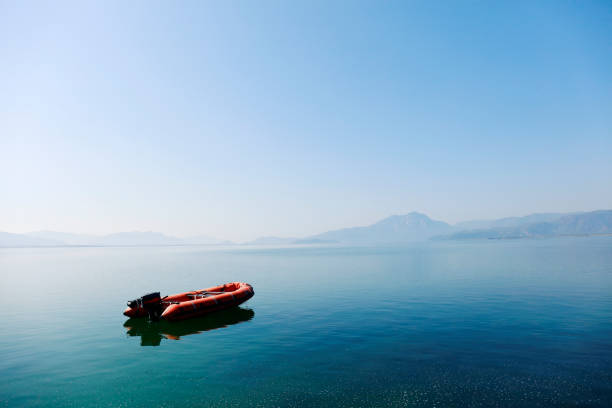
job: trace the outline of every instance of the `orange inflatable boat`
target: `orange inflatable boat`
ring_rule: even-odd
[[[129,317],[148,317],[154,320],[161,318],[170,321],[202,316],[209,313],[240,305],[252,297],[254,293],[252,286],[246,283],[235,282],[214,287],[162,297],[158,291],[128,302],[128,307],[123,314]]]

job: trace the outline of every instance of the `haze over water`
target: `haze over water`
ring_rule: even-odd
[[[441,242],[383,247],[210,248],[194,246],[172,247],[0,249],[0,317],[4,327],[0,342],[0,404],[11,407],[224,406],[335,406],[372,407],[493,406],[508,407],[581,406],[606,407],[612,400],[612,237],[503,241]],[[256,295],[239,309],[177,325],[128,322],[121,314],[126,301],[155,289],[169,294],[234,280],[253,283]]]

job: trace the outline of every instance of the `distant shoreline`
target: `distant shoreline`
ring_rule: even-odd
[[[49,249],[72,248],[167,248],[190,247],[200,247],[213,248],[230,247],[236,249],[272,248],[321,247],[382,247],[433,242],[465,242],[488,241],[507,241],[530,240],[543,240],[559,238],[576,238],[605,237],[612,236],[612,233],[593,233],[591,234],[563,234],[551,236],[498,237],[478,238],[450,239],[430,239],[421,241],[399,242],[393,242],[362,244],[355,244],[335,242],[333,243],[296,243],[274,244],[240,244],[236,243],[228,244],[145,244],[123,245],[66,245],[12,246],[0,246],[0,249]]]
[[[432,219],[423,213],[413,212],[402,215],[393,215],[367,226],[360,226],[333,230],[301,238],[269,236],[261,237],[251,241],[239,243],[218,239],[204,235],[181,238],[166,235],[162,233],[149,231],[122,232],[101,236],[48,231],[41,231],[19,234],[0,232],[0,247],[78,247],[199,246],[213,247],[230,246],[328,245],[338,244],[345,245],[378,245],[397,244],[435,240],[491,240],[537,238],[547,238],[565,236],[612,235],[612,210],[598,210],[590,212],[554,213],[533,214],[521,217],[510,217],[494,220],[479,220],[463,222],[452,225],[442,221]]]

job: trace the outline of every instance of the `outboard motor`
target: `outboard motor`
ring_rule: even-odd
[[[152,320],[158,320],[162,312],[161,308],[162,308],[160,292],[153,292],[145,295],[140,298],[133,300],[127,302],[128,307],[134,311],[133,317],[136,317],[139,313],[137,313],[141,311]]]

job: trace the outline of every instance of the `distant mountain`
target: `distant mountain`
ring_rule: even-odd
[[[420,241],[425,240],[433,236],[449,233],[453,230],[453,227],[446,223],[441,221],[436,221],[421,213],[413,212],[405,215],[396,215],[388,217],[370,226],[356,227],[331,231],[316,235],[309,238],[327,241],[333,241],[342,243],[361,244],[396,243]]]
[[[328,244],[335,243],[338,241],[327,240],[316,238],[287,238],[279,237],[270,236],[266,237],[261,237],[249,242],[244,243],[243,245],[301,245],[324,244]]]
[[[96,245],[96,243],[101,237],[90,235],[69,233],[50,231],[37,231],[24,234],[30,237],[45,239],[55,241],[63,245]]]
[[[569,214],[557,213],[538,213],[520,217],[508,217],[500,219],[490,220],[477,220],[461,222],[455,224],[454,227],[463,230],[491,229],[492,228],[512,228],[525,225],[542,222],[551,222]]]
[[[50,246],[54,246],[63,245],[62,242],[50,239],[46,239],[42,238],[32,237],[22,234],[16,234],[4,232],[0,232],[0,247],[31,247]]]
[[[566,215],[555,222],[555,233],[562,235],[569,234],[575,235],[592,234],[608,234],[612,233],[612,210],[599,210],[591,212]]]
[[[183,239],[170,236],[156,232],[123,232],[102,236],[69,233],[50,231],[39,231],[23,234],[16,234],[0,232],[0,247],[70,246],[147,246],[151,245],[156,246],[185,245],[206,245],[231,244],[231,242],[219,240],[208,236],[199,236]]]
[[[489,229],[484,229],[462,230],[451,234],[434,236],[430,239],[435,240],[456,240],[479,239],[511,239],[524,238],[528,236],[526,233],[522,232],[520,228],[491,228]]]
[[[434,220],[423,214],[415,212],[403,215],[394,215],[368,226],[348,228],[330,231],[304,238],[260,237],[243,245],[297,245],[338,243],[358,245],[403,243],[428,240],[503,239],[513,239],[535,237],[550,237],[568,235],[612,234],[612,210],[599,210],[590,212],[562,214],[554,213],[533,214],[521,217],[511,217],[494,220],[482,220],[462,222],[452,226],[444,222]],[[155,232],[124,232],[102,236],[85,235],[48,231],[38,231],[25,234],[17,234],[0,232],[0,247],[29,247],[79,245],[112,246],[222,245],[232,245],[231,241],[223,241],[204,235],[186,238],[178,238]]]
[[[198,236],[194,236],[182,239],[183,243],[193,245],[230,245],[234,243],[232,241],[216,239],[216,238],[205,235],[200,235]]]
[[[245,243],[244,245],[286,245],[294,243],[298,239],[294,238],[286,238],[270,236],[260,237],[254,240]]]
[[[327,240],[316,238],[304,238],[302,239],[297,239],[292,242],[292,244],[301,245],[326,244],[330,244],[337,243],[337,241],[331,240]]]
[[[178,238],[168,236],[164,234],[155,232],[121,232],[101,237],[97,240],[97,245],[110,246],[127,246],[150,245],[179,245],[184,244],[182,240]]]
[[[465,230],[442,236],[434,237],[434,239],[450,239],[454,240],[475,239],[511,239],[535,237],[548,237],[570,235],[612,234],[612,210],[599,210],[586,213],[574,213],[560,216],[547,222],[534,222],[512,227],[502,227],[482,229]]]

